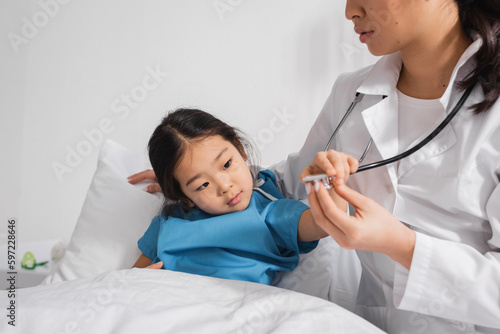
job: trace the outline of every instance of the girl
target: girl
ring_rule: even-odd
[[[314,223],[308,206],[298,201],[285,199],[275,186],[275,177],[271,171],[261,171],[256,182],[246,162],[248,157],[245,142],[235,129],[209,114],[196,109],[179,109],[169,114],[155,130],[149,142],[149,157],[165,199],[176,204],[166,205],[162,213],[153,219],[151,225],[137,244],[143,253],[134,266],[139,267],[161,268],[216,277],[242,280],[270,284],[278,271],[291,271],[297,266],[300,253],[306,253],[315,248],[318,240],[327,234]]]

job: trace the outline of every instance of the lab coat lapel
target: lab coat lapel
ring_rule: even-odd
[[[396,86],[401,71],[402,61],[399,52],[383,57],[377,62],[357,91],[367,95],[380,96],[380,102],[373,105],[362,112],[362,116],[366,127],[373,141],[373,144],[380,154],[382,159],[387,159],[397,154],[398,150],[398,102]],[[396,188],[397,184],[397,177],[394,163],[381,168],[386,168],[389,174],[393,187]]]
[[[399,76],[401,70],[402,62],[399,52],[380,58],[358,89],[358,91],[366,95],[380,96],[380,102],[376,103],[362,112],[362,116],[365,124],[373,140],[374,144],[380,153],[383,159],[389,158],[397,154],[398,146],[398,103],[396,87]]]
[[[393,93],[378,103],[362,112],[363,119],[373,141],[373,144],[377,149],[383,159],[391,158],[398,153],[398,103],[397,94]],[[380,168],[386,168],[390,177],[391,182],[394,189],[397,188],[397,175],[395,167],[395,164],[390,164]]]
[[[393,93],[378,103],[362,112],[363,119],[374,143],[384,160],[398,154],[398,105],[397,94]]]

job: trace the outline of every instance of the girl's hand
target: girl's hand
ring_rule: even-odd
[[[157,181],[156,175],[155,174],[153,170],[149,169],[150,170],[145,170],[143,171],[130,176],[128,178],[129,183],[134,184],[146,180],[150,180]],[[156,182],[148,185],[145,190],[149,193],[161,192],[161,190],[160,185]]]
[[[318,152],[309,166],[303,169],[300,176],[301,181],[305,177],[309,175],[325,173],[329,176],[335,176],[335,184],[344,184],[347,180],[350,174],[356,172],[359,166],[357,159],[349,155],[332,150],[324,152]]]
[[[309,202],[312,214],[316,223],[331,236],[335,239],[340,246],[347,249],[353,249],[377,252],[385,254],[408,269],[410,268],[414,250],[416,237],[415,232],[404,225],[387,210],[371,199],[351,189],[345,185],[335,185],[336,194],[351,204],[356,210],[354,216],[348,215],[345,210],[340,209],[320,182],[317,182],[314,188],[309,194]]]
[[[159,262],[152,264],[144,268],[147,269],[161,269],[163,265],[163,263],[164,262],[160,261]]]

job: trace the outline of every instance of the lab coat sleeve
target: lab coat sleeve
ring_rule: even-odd
[[[277,185],[282,194],[287,198],[302,200],[308,198],[304,186],[300,181],[300,174],[304,168],[308,166],[318,152],[324,150],[324,148],[334,130],[334,99],[337,105],[341,104],[335,97],[338,87],[341,83],[343,74],[337,80],[317,119],[309,132],[305,142],[299,152],[290,154],[287,159],[270,167],[277,179]]]
[[[486,210],[492,230],[492,237],[487,241],[492,250],[483,254],[474,248],[465,244],[439,239],[418,232],[411,267],[409,271],[400,265],[396,265],[394,285],[394,304],[401,309],[461,321],[492,328],[500,328],[500,185],[497,186],[487,202]]]

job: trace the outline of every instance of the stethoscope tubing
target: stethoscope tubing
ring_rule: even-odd
[[[354,99],[346,112],[334,131],[331,136],[325,147],[324,151],[327,151],[336,135],[339,130],[354,108],[356,104],[360,102],[364,96],[365,95],[358,92],[357,92]]]

